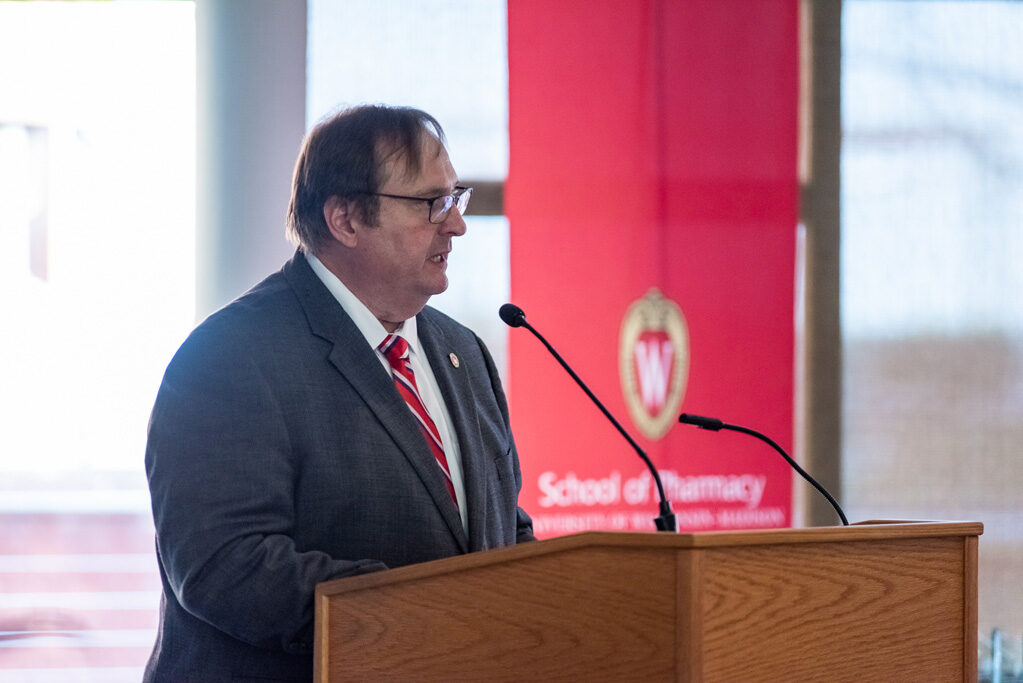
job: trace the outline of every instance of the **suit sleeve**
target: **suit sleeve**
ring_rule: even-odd
[[[506,398],[496,365],[483,341],[477,335],[476,340],[480,348],[485,361],[492,389],[502,415],[511,445],[512,457],[514,464],[515,487],[517,493],[521,488],[521,473],[518,460],[517,452],[511,430],[509,412]],[[520,506],[516,506],[516,542],[519,543],[537,540],[533,533],[532,519]]]
[[[318,551],[300,551],[293,540],[295,469],[299,466],[289,445],[289,436],[275,395],[253,357],[236,353],[231,343],[197,331],[182,347],[167,370],[150,421],[146,463],[156,528],[159,561],[176,600],[189,612],[231,636],[257,646],[296,653],[309,651],[312,639],[312,598],[317,582],[386,568],[374,560],[340,561]]]

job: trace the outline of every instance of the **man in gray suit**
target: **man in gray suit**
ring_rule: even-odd
[[[317,582],[533,540],[531,520],[517,505],[520,473],[503,391],[491,356],[476,334],[425,304],[447,287],[446,266],[453,238],[466,232],[462,217],[471,189],[459,187],[436,119],[416,109],[369,106],[347,110],[319,124],[306,139],[295,169],[287,231],[300,247],[285,267],[203,322],[183,344],[168,367],[152,413],[146,456],[163,590],[160,631],[145,674],[145,681],[310,681],[312,673],[312,596]]]

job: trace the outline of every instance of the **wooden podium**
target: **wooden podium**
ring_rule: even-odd
[[[970,522],[869,522],[842,527],[675,534],[591,532],[322,583],[316,590],[315,681],[384,681],[977,681],[977,543],[983,524]]]

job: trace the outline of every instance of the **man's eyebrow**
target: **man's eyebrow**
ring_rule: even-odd
[[[459,182],[456,181],[450,188],[446,186],[438,186],[425,189],[417,193],[417,195],[428,197],[444,196],[450,194],[459,186]]]

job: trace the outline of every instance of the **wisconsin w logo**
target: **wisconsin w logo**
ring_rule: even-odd
[[[619,366],[623,391],[630,415],[641,432],[650,439],[660,439],[674,422],[681,404],[688,373],[689,351],[686,325],[680,309],[675,303],[663,297],[657,289],[651,289],[646,296],[630,305],[623,321],[619,349]]]
[[[647,412],[653,416],[661,411],[666,401],[669,377],[671,373],[674,350],[672,343],[663,331],[643,331],[635,345],[634,357],[641,401]]]

